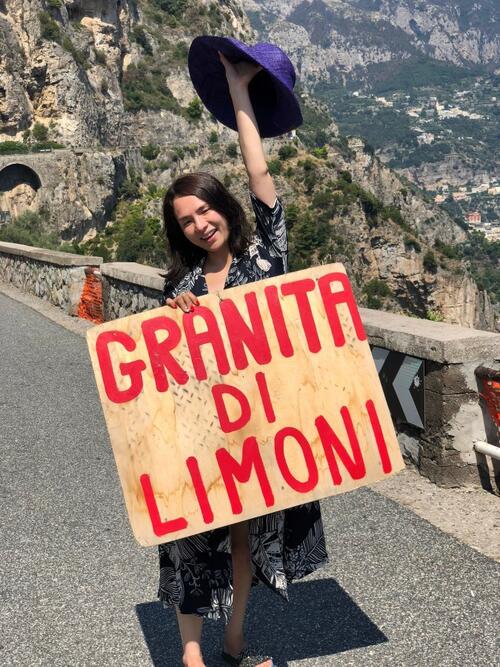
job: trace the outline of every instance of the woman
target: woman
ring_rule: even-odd
[[[166,276],[165,304],[188,312],[196,309],[198,296],[261,279],[283,274],[287,269],[287,243],[284,213],[268,170],[247,86],[261,68],[249,62],[230,63],[219,51],[220,59],[224,66],[236,117],[241,151],[249,179],[250,195],[256,218],[256,231],[252,238],[242,208],[221,183],[208,174],[188,174],[177,179],[166,194],[164,204],[165,227],[174,263]],[[319,504],[315,502],[159,546],[160,578],[159,597],[166,604],[175,604],[183,646],[183,664],[187,667],[204,667],[200,646],[203,616],[226,620],[223,657],[229,664],[250,667],[272,667],[272,660],[246,656],[243,626],[248,597],[252,583],[262,581],[286,598],[287,582],[310,573],[327,561]]]

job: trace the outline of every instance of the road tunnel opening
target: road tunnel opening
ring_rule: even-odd
[[[41,181],[37,173],[32,169],[26,165],[18,163],[13,163],[0,170],[0,209],[11,216],[15,217],[33,206],[37,197],[38,192],[42,186]]]
[[[35,191],[39,190],[41,186],[41,182],[39,176],[34,170],[27,166],[22,164],[11,164],[0,171],[0,193],[5,193],[23,184],[30,186]]]

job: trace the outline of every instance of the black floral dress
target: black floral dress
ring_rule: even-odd
[[[227,622],[231,616],[232,604],[232,568],[230,534],[228,526],[159,545],[160,574],[159,597],[166,605],[178,605],[181,613],[202,615],[213,619],[223,618]],[[261,581],[287,599],[287,583],[311,573],[328,561],[319,503],[316,501],[249,520],[249,537],[255,584]],[[225,284],[225,289],[286,273],[288,247],[284,212],[281,201],[277,199],[272,209],[250,192],[251,200],[256,219],[256,229],[250,245],[240,256],[233,258]],[[166,284],[163,301],[187,290],[198,296],[207,294],[208,290],[203,272],[204,257],[175,287]]]

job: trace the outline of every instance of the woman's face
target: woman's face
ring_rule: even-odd
[[[226,218],[213,209],[203,200],[193,195],[174,197],[173,204],[174,212],[178,222],[186,238],[195,245],[210,253],[218,251],[228,245],[230,229]]]

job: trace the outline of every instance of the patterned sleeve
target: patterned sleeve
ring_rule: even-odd
[[[170,298],[174,298],[175,295],[176,297],[176,290],[172,283],[170,282],[165,281],[165,283],[162,296],[160,299],[161,305],[166,305],[166,300]]]
[[[278,256],[286,256],[288,249],[287,232],[286,227],[284,210],[280,199],[276,198],[274,205],[270,207],[259,199],[254,193],[250,191],[250,196],[256,219],[256,230],[273,255]]]

